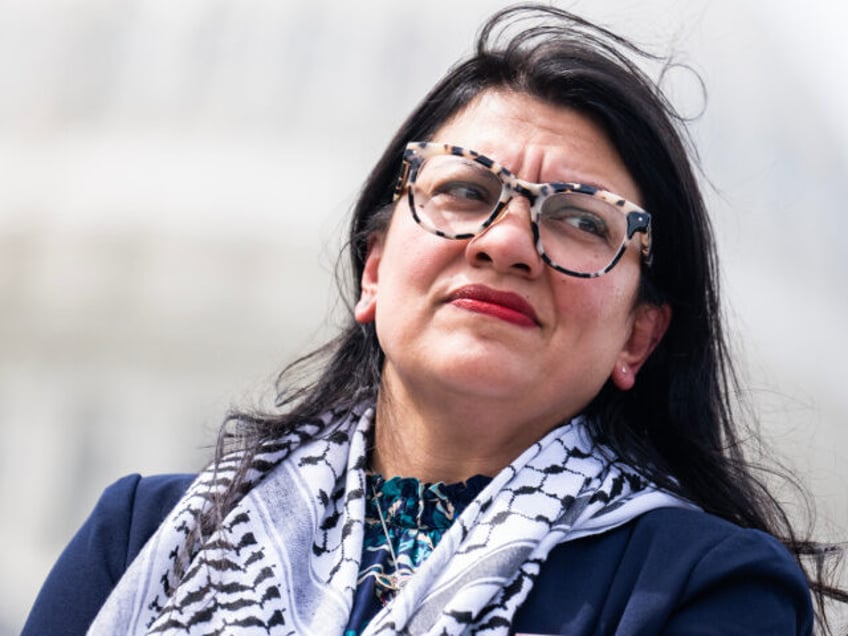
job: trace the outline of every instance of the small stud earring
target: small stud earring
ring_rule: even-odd
[[[623,374],[627,374],[628,373],[628,369],[626,365],[622,365],[621,370]]]

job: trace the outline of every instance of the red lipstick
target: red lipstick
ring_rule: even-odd
[[[475,284],[462,287],[450,294],[447,301],[454,306],[474,312],[488,315],[524,327],[538,327],[539,322],[534,309],[524,298],[515,293],[495,290],[484,285]]]

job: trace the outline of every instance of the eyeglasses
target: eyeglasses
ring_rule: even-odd
[[[481,234],[501,217],[514,196],[519,195],[529,199],[532,235],[539,255],[552,268],[566,275],[587,278],[598,277],[610,271],[620,259],[636,233],[640,234],[642,258],[646,265],[651,265],[651,214],[616,194],[592,186],[573,183],[533,183],[522,180],[491,159],[473,151],[443,143],[410,142],[404,153],[402,173],[395,192],[395,201],[407,190],[410,210],[416,222],[427,231],[447,239],[466,240]]]

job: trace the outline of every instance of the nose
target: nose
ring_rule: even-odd
[[[466,257],[471,265],[478,267],[490,266],[501,273],[519,273],[527,277],[536,277],[543,271],[545,266],[535,246],[530,218],[530,203],[524,196],[513,196],[496,220],[490,226],[470,240],[466,248]]]

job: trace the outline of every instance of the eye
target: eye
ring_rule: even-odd
[[[594,237],[605,239],[610,235],[608,225],[604,217],[591,210],[570,204],[557,206],[552,209],[546,208],[542,222],[552,229],[556,227],[558,232],[569,233],[578,233],[587,237]]]
[[[458,157],[435,157],[423,163],[416,180],[416,197],[423,195],[420,202],[426,201],[430,205],[457,213],[466,211],[478,213],[482,211],[487,212],[494,208],[500,197],[502,186],[497,177],[483,167]]]
[[[584,210],[574,209],[564,220],[571,225],[580,231],[592,234],[599,237],[603,237],[607,235],[607,226],[603,219],[592,213]]]
[[[443,196],[471,202],[492,203],[493,193],[483,184],[466,181],[448,181],[439,184],[432,194],[433,197],[438,196]]]

